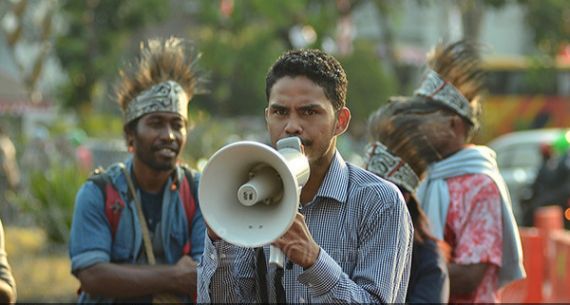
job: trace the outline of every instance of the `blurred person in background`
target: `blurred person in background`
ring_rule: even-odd
[[[396,103],[390,103],[371,115],[368,124],[371,141],[367,147],[365,158],[365,168],[379,176],[397,185],[403,195],[414,226],[414,236],[409,286],[406,298],[406,303],[447,303],[449,299],[449,278],[445,259],[439,249],[437,243],[437,239],[431,234],[427,217],[423,211],[415,195],[420,179],[424,175],[428,165],[420,156],[427,150],[433,149],[416,127],[416,121],[407,119],[403,120],[393,113]]]
[[[7,254],[5,250],[5,244],[4,231],[1,220],[0,223],[0,304],[8,304],[15,303],[17,298],[16,291],[16,284],[12,274],[10,266],[7,259]]]
[[[425,78],[412,97],[395,99],[391,103],[398,103],[394,112],[402,120],[414,120],[414,128],[423,134],[429,147],[417,156],[430,166],[416,193],[419,201],[427,216],[434,236],[445,243],[446,254],[450,281],[450,302],[485,303],[494,303],[499,301],[500,288],[511,282],[525,277],[522,261],[522,251],[518,229],[512,211],[509,193],[497,167],[494,151],[486,147],[471,144],[472,137],[478,129],[480,109],[479,99],[483,86],[483,73],[480,67],[479,49],[474,45],[463,40],[449,44],[438,44],[428,56],[428,68]]]
[[[2,214],[1,216],[5,219],[13,219],[15,215],[13,211],[14,207],[8,200],[8,194],[17,191],[20,185],[21,180],[19,168],[16,157],[16,149],[11,139],[0,125],[0,203]]]
[[[563,212],[563,218],[565,229],[570,229],[570,167],[569,140],[570,131],[561,132],[560,136],[551,143],[542,143],[540,147],[542,162],[540,167],[534,180],[521,200],[521,205],[523,212],[523,226],[534,226],[534,214],[537,209],[544,206],[555,205],[560,206]]]
[[[196,264],[201,258],[203,250],[205,227],[197,199],[197,187],[199,175],[179,163],[179,156],[186,144],[188,123],[188,105],[195,92],[198,79],[194,66],[197,55],[191,45],[180,39],[172,37],[168,39],[151,39],[141,45],[140,53],[136,60],[120,71],[120,80],[116,90],[117,100],[124,114],[124,131],[128,148],[132,155],[125,163],[114,164],[85,183],[77,193],[69,246],[72,273],[79,279],[81,286],[80,303],[149,303],[153,302],[188,303],[194,300],[196,288]],[[111,194],[116,194],[117,198],[109,201]],[[106,183],[102,187],[98,184],[102,181]]]
[[[266,79],[266,95],[268,104],[265,113],[267,127],[273,146],[279,139],[295,136],[301,139],[310,167],[310,178],[301,190],[299,211],[290,229],[273,243],[284,252],[288,261],[286,268],[269,268],[266,264],[269,254],[269,245],[255,249],[238,247],[219,238],[212,230],[208,229],[204,254],[200,269],[198,302],[203,303],[345,303],[401,303],[405,301],[410,269],[413,227],[402,196],[394,185],[345,161],[336,148],[337,138],[347,130],[351,116],[345,104],[348,83],[344,69],[335,58],[318,49],[288,51],[281,55],[268,71]]]

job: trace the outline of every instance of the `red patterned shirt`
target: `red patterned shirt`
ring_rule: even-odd
[[[480,284],[473,293],[466,295],[450,295],[450,303],[464,302],[473,303],[498,303],[498,272],[501,265],[502,249],[502,233],[501,200],[499,190],[491,178],[482,174],[470,174],[451,178],[447,180],[450,197],[450,201],[445,228],[444,239],[452,247],[452,262],[459,264],[468,264],[485,263],[490,264]]]

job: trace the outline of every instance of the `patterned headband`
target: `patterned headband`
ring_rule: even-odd
[[[461,94],[461,92],[450,83],[443,79],[433,70],[428,70],[428,72],[420,87],[414,92],[414,94],[427,97],[436,102],[451,109],[452,110],[462,117],[468,120],[473,126],[477,125],[473,117],[472,109],[471,109],[469,101]]]
[[[410,166],[400,158],[394,155],[380,142],[375,142],[367,146],[367,152],[366,169],[371,172],[393,183],[402,187],[411,193],[414,193],[419,183],[419,179],[418,177]]]
[[[187,119],[188,97],[182,87],[176,82],[170,80],[155,85],[141,93],[130,102],[125,110],[124,117],[125,122],[128,123],[146,114],[154,112],[171,112],[180,114],[183,118]]]

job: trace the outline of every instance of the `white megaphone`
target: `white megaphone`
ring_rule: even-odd
[[[301,189],[308,180],[310,173],[308,161],[302,151],[300,138],[296,137],[283,138],[277,142],[277,150],[264,144],[252,141],[242,141],[230,144],[217,151],[209,160],[200,179],[198,194],[201,212],[210,229],[222,239],[232,244],[243,247],[259,247],[273,242],[287,232],[294,220],[298,209]],[[277,247],[271,246],[269,263],[283,268],[284,255]]]

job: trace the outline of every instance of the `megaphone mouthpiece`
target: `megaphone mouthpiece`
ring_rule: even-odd
[[[282,189],[282,182],[277,172],[271,166],[262,166],[262,167],[252,171],[251,174],[252,178],[240,187],[237,194],[239,202],[245,206],[251,206],[259,202],[263,202],[268,203],[278,195]]]

